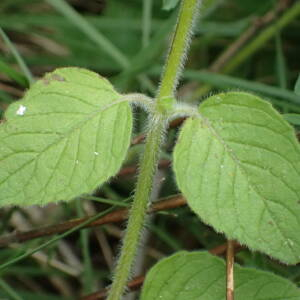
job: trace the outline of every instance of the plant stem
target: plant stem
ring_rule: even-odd
[[[75,227],[79,230],[82,228],[87,228],[98,227],[105,224],[114,223],[119,223],[128,219],[128,213],[127,209],[119,209],[109,213],[102,214],[99,218],[99,214],[95,215],[99,219],[94,220],[95,216],[92,217],[78,218],[66,221],[67,222],[42,227],[28,231],[16,232],[6,235],[0,236],[0,248],[6,247],[12,243],[23,243],[30,240],[62,233],[67,233]],[[186,205],[186,200],[180,195],[174,195],[165,199],[161,199],[155,202],[149,209],[146,213],[152,213],[180,207]],[[81,226],[82,223],[86,224],[87,221],[89,221],[88,225]],[[91,218],[95,221],[89,222],[90,218]],[[128,206],[127,202],[123,202],[126,206]],[[108,203],[112,205],[117,205],[112,203]],[[0,269],[3,267],[0,265]],[[81,227],[78,229],[79,225]]]
[[[181,6],[178,20],[172,42],[169,52],[166,64],[165,69],[162,76],[161,83],[157,98],[157,106],[160,111],[169,111],[175,102],[174,94],[179,78],[183,68],[184,59],[185,59],[187,50],[188,50],[192,34],[192,30],[195,19],[198,11],[198,7],[200,2],[199,0],[183,0]]]
[[[114,206],[113,206],[108,209],[97,214],[87,219],[75,226],[61,234],[56,236],[55,237],[40,245],[35,248],[27,250],[26,252],[0,265],[0,271],[18,262],[47,247],[53,244],[74,232],[81,229],[85,227],[89,224],[97,220],[103,216],[114,210]]]
[[[166,126],[165,116],[159,115],[153,118],[149,125],[150,129],[146,141],[145,150],[141,161],[140,172],[137,183],[135,195],[129,217],[126,234],[124,239],[120,257],[115,272],[115,276],[107,300],[116,300],[120,299],[124,291],[136,253],[141,231],[144,224],[148,203],[152,188],[154,174],[157,167],[160,147],[163,138],[163,134]]]
[[[152,189],[154,175],[158,164],[159,152],[168,118],[173,109],[173,105],[175,104],[174,93],[182,67],[184,58],[189,45],[192,28],[200,0],[183,0],[174,36],[167,60],[165,69],[158,94],[154,113],[150,114],[150,121],[144,153],[141,162],[140,173],[138,178],[137,185],[132,207],[130,211],[126,234],[124,238],[120,256],[115,272],[115,276],[107,300],[118,300],[122,297],[136,253],[142,228],[144,224],[149,200]]]
[[[226,284],[226,300],[234,300],[234,241],[232,240],[228,240],[227,244],[227,248],[226,259],[227,264],[226,279],[227,277]]]

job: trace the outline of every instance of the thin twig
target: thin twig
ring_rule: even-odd
[[[229,300],[234,300],[234,241],[232,240],[228,240],[227,244],[226,261],[227,265],[226,270],[226,299]]]
[[[250,27],[235,41],[219,56],[209,68],[210,71],[215,72],[221,71],[226,64],[250,39],[256,35],[258,31],[275,20],[279,14],[287,8],[288,4],[286,0],[282,0],[277,3],[275,8],[267,12],[264,16],[255,19]]]
[[[0,247],[5,247],[12,243],[20,243],[37,238],[42,237],[48,236],[64,232],[79,225],[84,222],[92,216],[72,220],[62,223],[39,228],[35,230],[33,230],[22,232],[16,232],[0,237]],[[186,200],[180,195],[175,195],[175,196],[160,200],[152,205],[148,211],[148,213],[151,213],[163,210],[170,209],[186,205]],[[128,209],[121,209],[110,213],[99,219],[91,223],[83,228],[98,226],[109,223],[115,223],[123,221],[127,219],[128,215]]]

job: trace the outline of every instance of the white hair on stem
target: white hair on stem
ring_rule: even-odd
[[[180,60],[177,66],[176,75],[176,76],[173,81],[173,85],[172,90],[173,94],[176,89],[179,82],[179,79],[182,73],[186,59],[187,59],[187,53],[190,47],[191,42],[193,34],[193,30],[195,26],[197,18],[198,18],[200,9],[199,10],[202,0],[197,0],[196,7],[194,10],[192,18],[189,24],[186,24],[188,29],[184,37],[184,44],[183,51],[180,55]],[[174,48],[174,41],[178,30],[179,20],[179,19],[181,15],[179,12],[179,14],[175,28],[175,31],[173,32],[171,45],[167,53],[167,57],[169,57],[170,53],[171,53],[177,50],[175,49]],[[163,67],[162,78],[164,77],[166,71],[167,65],[167,64]],[[184,1],[182,1],[181,8],[180,8],[182,11],[183,7]],[[160,91],[162,80],[159,85],[159,87],[158,91]]]

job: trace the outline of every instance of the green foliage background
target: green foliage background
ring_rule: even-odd
[[[177,12],[173,7],[177,1],[153,1],[152,14],[144,1],[98,0],[93,2],[76,0],[65,1],[53,0],[1,0],[0,5],[0,25],[11,42],[0,40],[0,107],[2,113],[8,104],[20,98],[29,85],[30,76],[22,64],[18,63],[16,57],[24,61],[36,79],[46,72],[64,66],[78,66],[87,68],[109,78],[119,92],[142,92],[154,96]],[[252,0],[204,0],[204,7],[191,47],[186,70],[179,88],[179,98],[183,101],[197,104],[212,93],[231,90],[251,91],[269,100],[298,130],[300,106],[299,91],[295,94],[294,89],[300,68],[299,54],[300,50],[300,10],[298,1]],[[97,230],[82,230],[42,250],[45,260],[27,258],[18,263],[0,271],[0,296],[14,299],[51,299],[72,299],[79,294],[85,295],[107,285],[110,281],[111,256],[117,254],[121,227],[107,226]],[[187,206],[155,215],[149,229],[149,239],[143,251],[147,257],[140,272],[145,271],[159,259],[178,250],[210,249],[223,243],[226,239],[199,220]],[[134,188],[135,176],[117,176],[95,193],[93,198],[39,208],[23,209],[14,207],[1,209],[1,235],[17,229],[38,228],[47,224],[52,224],[105,209],[111,205],[101,202],[102,198],[109,199],[115,204],[126,205],[125,199],[131,197]],[[287,267],[263,255],[244,249],[237,254],[237,260],[241,265],[271,271],[300,285],[300,266]],[[208,72],[221,54],[237,40],[246,35],[250,27],[254,28],[258,26],[255,34],[248,40],[215,72]],[[43,237],[14,247],[0,249],[0,262],[4,263],[49,240]],[[158,179],[158,196],[162,197],[178,193],[174,180],[174,176],[170,168],[163,168]],[[169,130],[167,142],[162,153],[162,160],[171,160],[171,152],[177,136],[177,128]],[[143,145],[139,144],[131,147],[124,166],[135,166]],[[138,110],[141,114],[136,115],[134,137],[142,133],[146,116]],[[51,258],[64,263],[61,267],[49,262]],[[268,22],[268,16],[273,13],[275,17]],[[68,256],[62,249],[65,245],[68,250]],[[99,234],[105,239],[99,243]],[[286,15],[285,22],[279,22]],[[280,7],[286,3],[288,7]]]

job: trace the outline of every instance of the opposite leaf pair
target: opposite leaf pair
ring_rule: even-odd
[[[224,232],[227,237],[236,239],[254,250],[260,250],[286,263],[294,264],[300,261],[300,149],[292,128],[288,124],[269,104],[252,95],[245,93],[226,93],[211,97],[201,105],[199,114],[188,119],[183,126],[174,153],[174,166],[177,182],[192,209],[198,214],[203,221],[213,226],[217,231]],[[75,68],[63,68],[48,74],[27,92],[22,102],[17,102],[10,106],[5,115],[7,121],[1,126],[0,135],[1,140],[0,153],[1,166],[0,173],[0,206],[11,204],[18,205],[45,204],[51,202],[71,199],[85,193],[90,193],[118,171],[129,147],[132,127],[132,115],[129,102],[116,92],[108,81],[96,74],[87,70]]]

